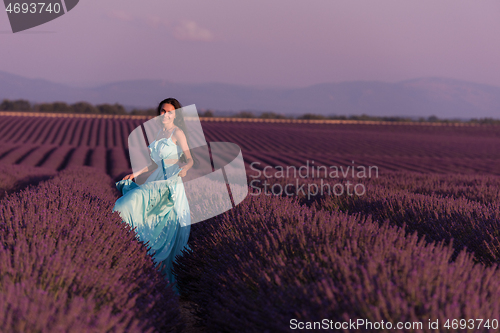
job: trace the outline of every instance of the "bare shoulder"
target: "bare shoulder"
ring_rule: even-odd
[[[180,127],[176,127],[173,137],[174,136],[178,138],[180,138],[184,137],[185,139],[185,135],[183,131]]]
[[[181,128],[177,127],[176,127],[175,131],[173,135],[173,136],[176,140],[176,143],[178,140],[185,141],[186,139],[186,137],[184,133]]]
[[[175,129],[175,134],[181,133],[184,134],[183,130],[179,127],[177,125]]]

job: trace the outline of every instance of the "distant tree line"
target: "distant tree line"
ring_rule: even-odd
[[[417,118],[394,116],[370,116],[365,114],[359,115],[352,115],[348,116],[342,115],[322,115],[309,113],[297,116],[286,116],[282,114],[277,114],[273,112],[265,112],[257,116],[251,112],[247,111],[242,111],[231,117],[244,118],[253,118],[276,119],[297,119],[320,120],[348,120],[371,121],[402,122],[429,122],[452,123],[468,123],[489,124],[500,125],[500,119],[488,118],[473,118],[469,120],[455,119],[441,119],[436,116],[422,117]],[[212,114],[214,112],[208,111]]]
[[[68,104],[64,102],[42,103],[31,104],[28,100],[12,100],[4,99],[0,105],[0,111],[27,111],[51,113],[66,113],[89,114],[129,114],[121,104],[103,104],[95,105],[85,102],[79,102],[72,104]]]
[[[128,115],[143,115],[156,116],[157,112],[156,108],[142,109],[134,109],[128,113],[123,106],[117,103],[113,104],[101,104],[95,105],[85,102],[79,102],[72,104],[68,104],[64,102],[42,103],[31,104],[28,100],[14,100],[4,99],[0,105],[0,111],[27,111],[53,113],[99,114]],[[500,120],[491,118],[474,118],[466,121],[458,119],[441,119],[435,116],[421,117],[417,119],[408,117],[388,116],[370,116],[365,114],[348,116],[340,115],[322,115],[309,113],[297,116],[287,116],[273,112],[264,112],[257,115],[250,111],[242,111],[229,117],[242,118],[281,119],[338,120],[384,121],[393,122],[440,122],[444,123],[457,122],[500,125]],[[199,115],[202,117],[215,117],[217,112],[209,109],[207,110],[200,110]]]

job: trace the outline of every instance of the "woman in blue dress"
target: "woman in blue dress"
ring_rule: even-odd
[[[185,126],[180,103],[176,99],[170,98],[162,101],[158,107],[158,119],[161,123],[161,129],[156,135],[155,139],[148,147],[150,151],[150,156],[157,166],[155,170],[140,187],[132,179],[155,168],[154,163],[138,172],[127,175],[115,185],[124,194],[116,201],[113,211],[117,211],[123,220],[136,230],[138,239],[148,244],[150,253],[155,260],[160,270],[171,284],[175,284],[175,279],[172,273],[172,264],[177,255],[182,255],[181,250],[187,247],[191,223],[189,207],[181,177],[185,176],[187,171],[193,166],[193,160],[187,143]],[[179,160],[183,153],[186,163],[181,166]]]

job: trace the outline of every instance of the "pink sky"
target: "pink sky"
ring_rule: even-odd
[[[223,0],[174,1],[158,0],[139,1],[121,0],[82,0],[72,11],[53,21],[25,32],[11,34],[6,12],[0,13],[0,70],[28,77],[81,85],[133,79],[164,79],[175,82],[221,82],[247,85],[301,87],[318,83],[360,80],[375,80],[391,82],[420,77],[439,76],[500,86],[500,1],[430,0],[259,0],[245,1]]]

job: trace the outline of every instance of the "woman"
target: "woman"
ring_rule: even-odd
[[[171,270],[176,255],[181,255],[181,250],[187,247],[191,224],[189,206],[181,179],[193,165],[193,160],[187,143],[185,126],[180,103],[175,98],[169,98],[162,101],[158,107],[158,119],[161,123],[161,128],[156,135],[154,141],[148,146],[151,158],[157,166],[155,171],[149,176],[144,184],[139,187],[132,179],[155,168],[153,164],[135,173],[129,174],[116,184],[117,188],[122,192],[123,196],[116,201],[113,211],[118,211],[123,221],[136,228],[137,238],[150,246],[149,253],[152,255],[160,269],[170,283],[175,284],[175,279]],[[181,166],[179,162],[182,152],[187,163]]]

